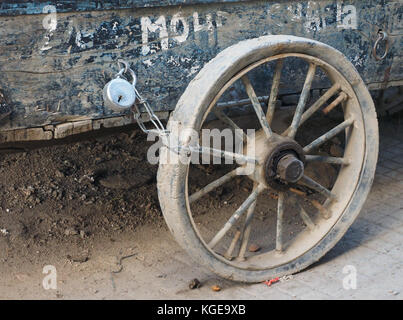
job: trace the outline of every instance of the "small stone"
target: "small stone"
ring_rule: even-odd
[[[71,261],[72,262],[80,263],[84,263],[88,261],[89,259],[89,258],[88,254],[83,254],[81,255],[74,256],[68,255],[67,254],[67,259]]]
[[[55,176],[59,178],[64,178],[65,176],[65,175],[62,171],[58,170],[55,171]]]
[[[96,157],[94,161],[96,165],[97,164],[99,164],[104,160],[102,158],[98,157]]]
[[[30,279],[29,278],[28,274],[21,273],[17,273],[16,275],[15,273],[15,276],[19,281],[24,282],[28,280],[26,279]]]
[[[66,236],[75,235],[79,234],[78,233],[75,229],[69,228],[70,229],[66,229],[64,233]]]
[[[32,193],[33,195],[35,191],[33,187],[31,186],[26,187],[28,188],[22,189],[22,191],[26,197],[28,197],[32,195]]]
[[[214,292],[218,292],[221,291],[221,287],[217,285],[212,286],[211,288]]]
[[[196,278],[194,279],[189,283],[189,287],[191,290],[196,289],[201,287],[201,285],[200,281]]]
[[[249,252],[257,252],[261,250],[261,247],[255,244],[251,244],[249,248]]]

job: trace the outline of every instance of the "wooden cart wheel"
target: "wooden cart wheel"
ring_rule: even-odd
[[[367,88],[354,67],[341,52],[322,43],[308,39],[290,36],[266,36],[260,38],[244,41],[225,50],[205,66],[187,88],[171,117],[168,127],[177,138],[182,152],[194,145],[193,130],[197,132],[207,128],[230,129],[242,136],[243,148],[232,153],[214,151],[202,142],[200,157],[192,155],[193,160],[207,155],[232,157],[238,161],[234,164],[200,165],[188,162],[189,154],[162,148],[158,178],[159,198],[166,222],[179,244],[196,260],[224,278],[245,282],[257,282],[297,272],[317,261],[337,243],[357,217],[370,190],[375,171],[378,152],[378,128],[375,108]],[[301,92],[294,107],[276,107],[278,96],[292,84]],[[246,102],[254,115],[241,116],[248,106],[240,107],[228,102],[235,89]],[[314,92],[313,89],[324,85],[329,89]],[[249,134],[248,129],[256,129],[255,134]],[[255,152],[248,152],[253,145]]]

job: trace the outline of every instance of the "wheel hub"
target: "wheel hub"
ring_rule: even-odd
[[[278,163],[276,170],[277,173],[280,178],[288,182],[294,183],[296,182],[303,176],[304,172],[304,165],[302,161],[301,161],[295,156],[291,153],[290,153],[282,157]]]
[[[276,142],[272,143],[272,147],[269,151],[264,166],[264,170],[266,183],[271,187],[277,190],[282,190],[287,189],[289,183],[294,183],[301,179],[304,173],[304,165],[305,159],[303,151],[299,144],[293,140],[279,136],[277,136]]]
[[[304,153],[302,148],[295,140],[275,134],[268,140],[259,131],[256,135],[255,142],[256,157],[258,161],[255,171],[250,176],[251,179],[257,182],[262,183],[274,189],[281,191],[288,189],[290,183],[295,183],[301,179],[304,174],[305,158]]]

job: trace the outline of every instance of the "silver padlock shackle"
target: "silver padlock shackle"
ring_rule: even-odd
[[[125,78],[124,75],[125,74],[129,72],[132,78],[132,83],[133,87],[135,87],[137,82],[137,77],[134,71],[130,68],[129,63],[124,60],[120,59],[118,61],[118,65],[121,69],[118,74],[116,74],[115,78]],[[121,66],[123,63],[124,67],[122,69]]]

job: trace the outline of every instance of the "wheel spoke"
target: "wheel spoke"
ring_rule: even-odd
[[[303,221],[307,227],[311,230],[313,230],[314,229],[316,225],[315,224],[312,220],[308,214],[302,206],[301,204],[298,204],[300,209],[300,215]]]
[[[248,106],[246,105],[250,104],[250,99],[239,99],[241,100],[236,100],[224,102],[221,102],[217,103],[217,107],[221,109],[236,107]],[[258,97],[260,104],[268,102],[266,101],[271,97],[267,96],[260,96],[262,97]]]
[[[323,113],[327,115],[330,112],[337,106],[341,103],[345,101],[348,97],[344,92],[341,92],[336,100],[335,100],[328,106],[324,109],[323,108]]]
[[[250,104],[251,103],[250,99],[239,99],[241,100],[230,101],[217,103],[217,107],[221,109],[235,107],[245,106]],[[270,96],[259,96],[258,99],[260,103],[265,103],[268,101],[269,97]]]
[[[277,62],[273,79],[271,91],[269,100],[268,104],[268,108],[266,117],[269,124],[270,126],[271,124],[274,116],[275,108],[279,91],[279,87],[281,78],[281,74],[283,67],[284,60],[282,59]]]
[[[247,214],[242,234],[242,238],[240,250],[238,257],[239,262],[240,261],[244,261],[245,259],[245,255],[250,236],[251,228],[251,224],[254,214],[256,206],[256,199],[249,208]]]
[[[283,224],[285,199],[285,194],[286,193],[283,192],[279,193],[278,203],[277,216],[277,221],[276,240],[276,251],[281,252],[283,251]]]
[[[308,201],[317,209],[318,209],[323,218],[328,219],[331,217],[331,213],[321,204],[320,205],[319,201],[313,199],[309,199],[307,194],[304,192],[300,190],[294,188],[290,188],[290,191],[293,192],[293,193],[305,198]]]
[[[224,255],[224,257],[228,260],[232,260],[233,258],[232,254],[238,241],[241,236],[241,232],[238,230],[237,230],[233,239],[227,251]]]
[[[318,209],[320,213],[325,219],[329,219],[331,216],[330,212],[322,205],[316,200],[310,199],[306,193],[300,190],[294,188],[290,188],[290,191],[293,192],[293,193],[305,198],[308,201],[317,209]]]
[[[234,129],[236,135],[244,141],[248,138],[247,137],[246,135],[240,127],[229,117],[221,110],[217,108],[215,108],[213,112],[217,117],[220,120],[224,123],[228,125]]]
[[[201,154],[213,155],[214,156],[222,158],[235,159],[237,163],[241,164],[250,163],[255,164],[258,162],[255,158],[236,153],[231,152],[212,148],[200,146],[196,147],[192,147],[191,150],[193,152],[197,152]]]
[[[330,89],[326,91],[326,93],[319,98],[315,103],[304,112],[301,118],[299,125],[300,126],[308,120],[319,108],[337,92],[340,90],[340,84],[336,83]],[[282,135],[284,136],[288,135],[291,130],[291,125]]]
[[[189,203],[192,203],[197,200],[214,190],[222,185],[226,183],[238,175],[242,175],[243,168],[238,168],[228,173],[222,177],[212,182],[200,190],[196,192],[189,197]]]
[[[330,191],[329,190],[310,178],[304,175],[299,182],[305,185],[323,195],[328,198],[333,199],[331,200],[336,200],[336,195],[335,195]]]
[[[318,147],[327,141],[331,139],[337,135],[348,127],[350,127],[354,122],[354,120],[350,118],[350,119],[346,120],[325,134],[318,138],[310,144],[304,148],[304,152],[307,153],[311,152],[314,149]]]
[[[307,155],[306,157],[306,161],[309,162],[319,162],[331,164],[342,165],[349,165],[350,163],[351,162],[347,159],[343,158],[324,156],[316,155]]]
[[[261,105],[257,96],[253,88],[249,78],[246,74],[242,77],[242,81],[245,87],[247,93],[250,99],[254,109],[256,113],[260,123],[267,137],[267,138],[271,138],[272,134],[272,131],[267,120],[266,116],[263,111]]]
[[[323,218],[327,220],[327,219],[331,218],[331,213],[321,204],[316,200],[312,200],[311,202],[314,207],[319,210],[319,211]]]
[[[303,89],[301,93],[300,99],[295,112],[293,120],[288,133],[288,137],[293,138],[294,138],[297,132],[297,130],[300,125],[302,114],[304,112],[305,106],[309,96],[309,94],[315,74],[316,70],[316,65],[312,63],[311,63],[309,67],[309,68]]]
[[[312,220],[309,215],[298,200],[296,196],[292,197],[294,205],[299,208],[299,213],[304,223],[310,230],[314,229],[316,225],[315,224]],[[310,201],[308,198],[307,194],[304,192],[294,188],[290,188],[290,191],[297,195],[303,197],[305,201],[306,200]]]
[[[235,212],[231,217],[226,223],[222,229],[218,232],[210,242],[208,246],[212,249],[217,246],[218,243],[239,219],[243,214],[256,200],[258,195],[263,191],[264,187],[263,185],[259,185],[249,196],[243,203]]]
[[[302,197],[307,197],[307,195],[304,191],[294,188],[290,188],[289,191],[293,193]]]

